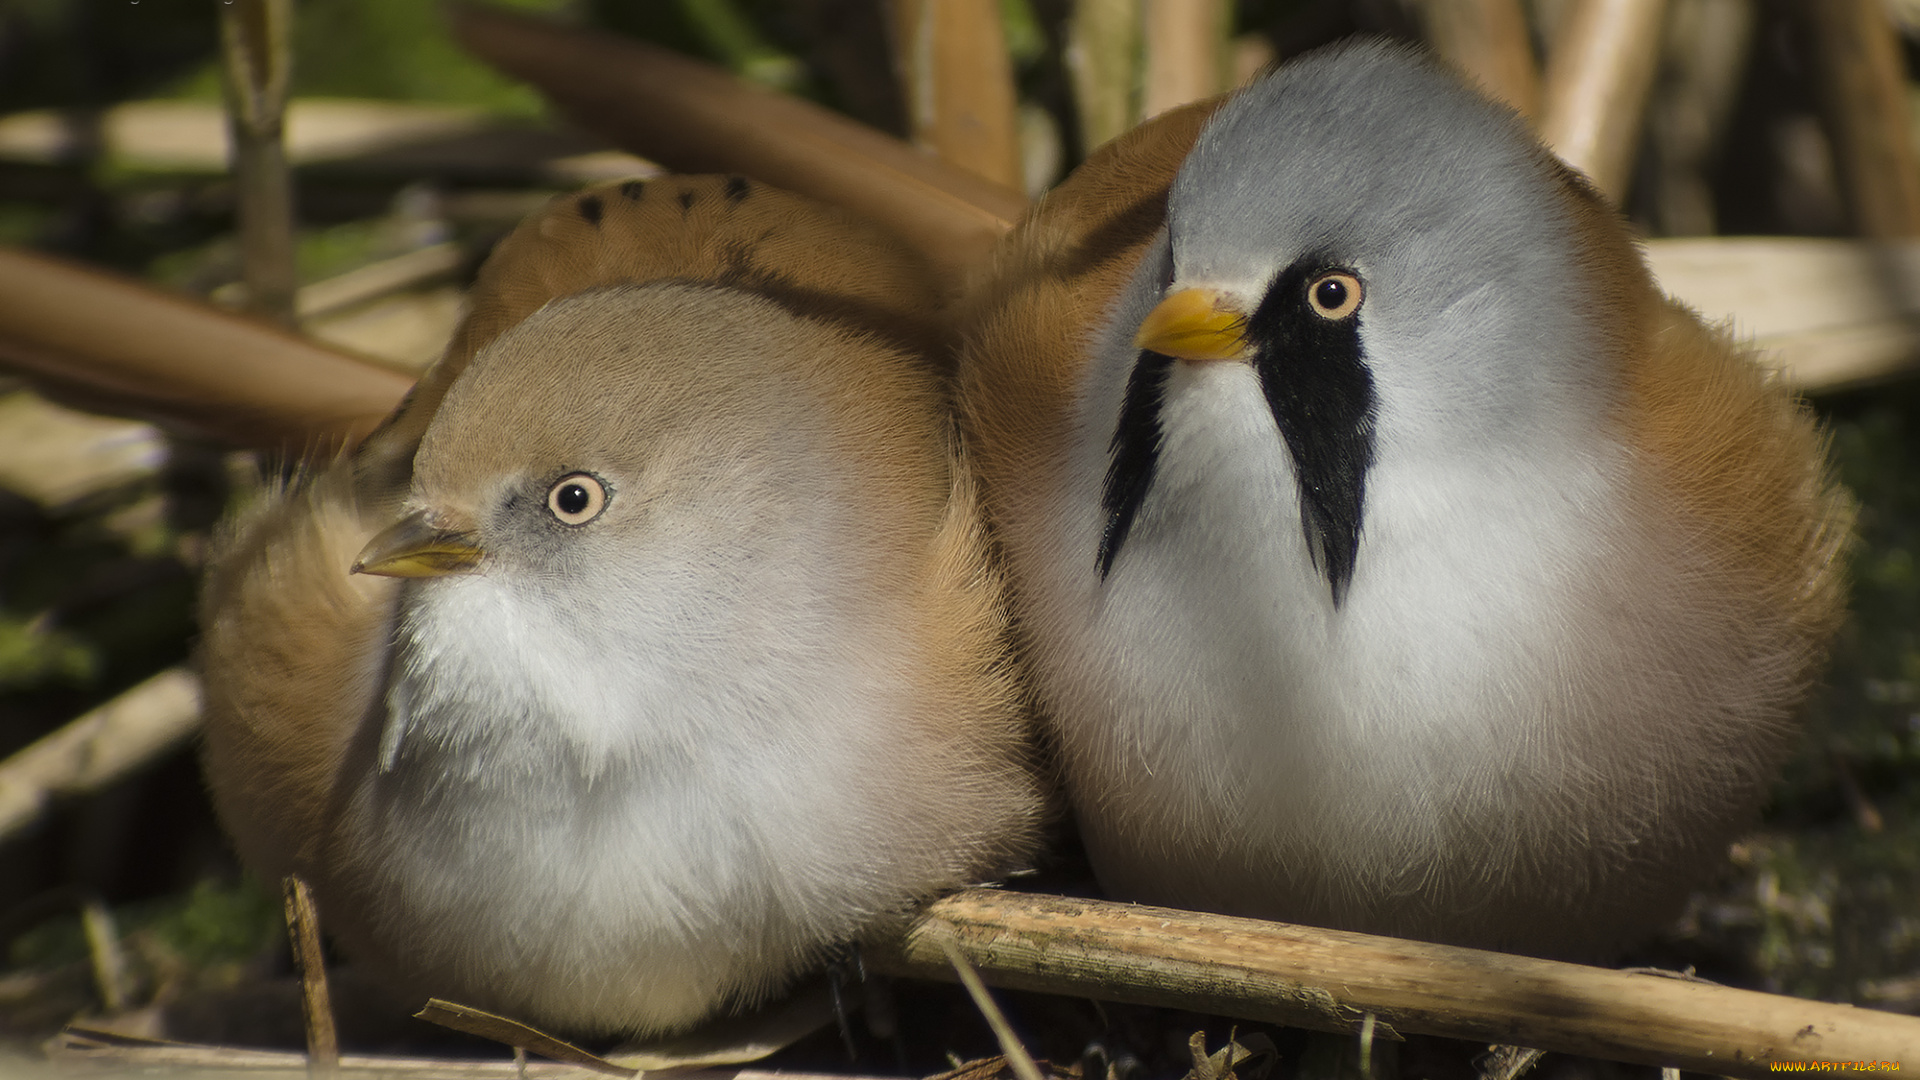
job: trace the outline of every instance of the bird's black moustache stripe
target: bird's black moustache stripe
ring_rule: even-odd
[[[1111,459],[1105,476],[1102,503],[1106,516],[1096,563],[1102,580],[1106,578],[1152,482],[1162,441],[1160,411],[1166,383],[1174,360],[1169,356],[1142,350],[1129,377],[1118,422],[1110,444]]]
[[[1359,339],[1359,313],[1337,321],[1317,315],[1307,304],[1308,283],[1329,268],[1316,261],[1292,266],[1277,279],[1247,324],[1246,336],[1265,399],[1294,462],[1302,529],[1313,566],[1327,579],[1335,605],[1342,604],[1355,571],[1363,519],[1366,478],[1374,459],[1376,398]],[[1104,581],[1153,482],[1163,438],[1160,412],[1173,359],[1143,350],[1130,375],[1112,442],[1102,501],[1106,518],[1096,561]]]
[[[1307,288],[1328,266],[1298,263],[1279,276],[1249,320],[1246,334],[1265,398],[1294,461],[1303,532],[1314,565],[1328,580],[1336,607],[1343,601],[1355,570],[1362,525],[1366,478],[1374,459],[1376,402],[1370,370],[1363,358],[1358,328],[1365,310],[1335,321],[1316,315],[1307,305]]]

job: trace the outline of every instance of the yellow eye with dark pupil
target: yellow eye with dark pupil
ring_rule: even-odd
[[[1310,282],[1307,291],[1308,302],[1314,313],[1328,320],[1341,320],[1350,316],[1359,308],[1363,295],[1363,287],[1355,275],[1342,271],[1332,271],[1321,275]]]
[[[607,494],[603,484],[590,474],[579,473],[564,477],[554,483],[549,490],[547,504],[549,511],[562,523],[572,526],[582,525],[592,520],[601,513],[607,503]]]

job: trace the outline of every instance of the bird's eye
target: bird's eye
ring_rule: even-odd
[[[574,473],[561,478],[552,485],[547,495],[547,508],[561,522],[570,526],[584,525],[598,516],[604,509],[608,500],[607,491],[599,479],[587,473]]]
[[[1317,315],[1329,320],[1343,320],[1354,314],[1361,305],[1364,289],[1356,275],[1345,271],[1329,271],[1311,280],[1307,287],[1308,304]]]

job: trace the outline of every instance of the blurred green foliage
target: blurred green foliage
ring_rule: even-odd
[[[31,687],[50,680],[84,685],[96,675],[99,660],[97,650],[68,631],[46,628],[44,619],[0,611],[0,691],[14,687]]]
[[[1906,384],[1841,394],[1823,402],[1836,469],[1859,503],[1858,542],[1852,553],[1851,615],[1836,644],[1824,684],[1810,704],[1805,738],[1777,790],[1766,831],[1747,847],[1751,854],[1737,881],[1739,915],[1723,918],[1725,932],[1752,940],[1751,964],[1763,984],[1785,992],[1872,1004],[1872,983],[1920,970],[1920,572],[1916,572],[1920,529],[1920,391]]]
[[[276,947],[285,927],[281,896],[249,875],[231,881],[201,880],[184,893],[117,907],[112,914],[121,939],[134,947],[147,967],[201,971],[253,961]],[[89,953],[80,915],[76,912],[46,920],[13,941],[5,957],[13,967],[44,968],[87,960]]]
[[[296,6],[292,95],[301,96],[370,98],[463,105],[506,116],[538,117],[544,110],[539,94],[523,84],[507,78],[461,51],[448,35],[436,4],[387,0],[309,0]],[[217,57],[211,56],[170,90],[177,96],[217,100],[223,91]],[[566,0],[494,0],[499,6],[541,13],[561,12],[569,6]]]
[[[145,4],[119,0],[9,0],[0,6],[0,111],[53,107],[97,107],[158,92],[216,54],[218,13],[214,3],[149,0]]]
[[[643,4],[625,0],[585,0],[587,19],[591,24],[645,40],[718,64],[753,82],[816,99],[822,96],[822,86],[798,54],[804,50],[804,37],[795,9],[802,6],[770,0],[659,0]]]

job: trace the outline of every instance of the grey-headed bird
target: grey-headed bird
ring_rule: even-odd
[[[1619,216],[1512,116],[1411,51],[1366,42],[1301,58],[1226,101],[1166,116],[1096,154],[1013,233],[973,299],[962,369],[963,411],[1013,578],[1025,648],[1097,875],[1123,898],[1493,948],[1592,957],[1653,928],[1714,865],[1763,799],[1844,605],[1837,551],[1850,531],[1849,503],[1830,478],[1823,440],[1804,406],[1728,337],[1658,291]]]

